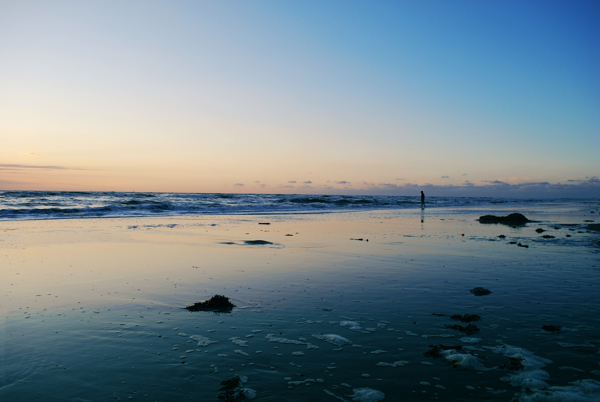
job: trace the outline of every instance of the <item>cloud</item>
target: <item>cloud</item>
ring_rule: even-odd
[[[293,184],[297,183],[295,182],[297,181],[288,181],[288,183]]]
[[[406,179],[402,178],[397,178],[395,180],[399,181],[403,181]]]
[[[465,173],[463,174],[462,175],[462,176],[466,176],[468,174]]]
[[[30,152],[28,153],[20,154],[20,156],[27,157],[42,157],[42,155],[38,153]]]
[[[485,183],[486,183],[502,185],[509,185],[509,184],[503,181],[498,180],[494,180],[492,181],[481,181]]]
[[[236,183],[232,186],[238,187],[242,187],[245,185],[242,183]]]
[[[351,183],[347,181],[335,181],[335,183],[344,185],[349,184]]]
[[[308,180],[310,181],[305,181],[302,183],[307,184],[312,184],[312,181]]]
[[[403,196],[418,195],[421,190],[429,196],[490,197],[523,198],[600,198],[600,180],[595,176],[576,184],[551,183],[544,181],[534,181],[522,183],[509,183],[499,180],[485,181],[483,185],[476,185],[469,181],[465,181],[460,185],[439,185],[425,184],[421,185],[410,183],[401,184],[381,183],[364,185],[359,188],[352,188],[336,189],[321,187],[317,191],[331,190],[335,193],[353,195],[392,195]]]
[[[444,176],[440,177],[443,179],[449,179],[449,176]]]
[[[50,170],[90,170],[88,169],[77,168],[62,166],[40,165],[35,165],[13,164],[0,164],[0,170],[21,170],[19,171],[31,169]]]

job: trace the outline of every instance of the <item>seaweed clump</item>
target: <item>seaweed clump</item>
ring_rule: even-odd
[[[229,301],[228,297],[221,295],[215,295],[208,300],[194,303],[193,305],[187,306],[184,308],[191,312],[200,311],[210,311],[218,313],[227,313],[231,312],[235,305]]]
[[[480,223],[496,223],[510,225],[523,225],[531,221],[521,214],[517,213],[513,213],[506,216],[502,216],[486,215],[480,217],[479,220]]]
[[[226,402],[239,402],[248,400],[252,399],[256,396],[256,392],[251,389],[242,387],[243,382],[247,382],[247,378],[243,378],[238,375],[234,376],[222,381],[219,390],[223,392],[217,395],[218,400],[219,399]]]
[[[461,351],[463,347],[459,345],[455,346],[450,346],[444,345],[438,344],[440,345],[429,345],[430,349],[428,351],[424,352],[424,356],[426,357],[441,358],[443,357],[442,351],[451,350],[456,350]]]
[[[458,320],[464,323],[467,323],[481,320],[481,316],[474,314],[467,314],[463,315],[457,314],[451,316],[451,319],[456,320]]]
[[[477,326],[472,323],[464,327],[460,325],[446,325],[447,328],[457,330],[461,332],[463,332],[468,335],[472,335],[479,332],[480,330]]]
[[[523,369],[524,369],[525,365],[524,364],[524,359],[520,358],[513,357],[509,357],[509,363],[505,363],[499,366],[499,369],[503,370],[514,371],[519,371]]]
[[[470,292],[476,296],[481,296],[488,295],[492,293],[491,291],[482,287],[476,287],[470,290]]]

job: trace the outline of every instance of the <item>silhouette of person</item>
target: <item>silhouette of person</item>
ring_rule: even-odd
[[[425,196],[422,190],[421,193],[421,207],[424,208],[425,206]]]

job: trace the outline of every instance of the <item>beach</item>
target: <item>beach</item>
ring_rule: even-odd
[[[572,203],[556,205],[477,207],[235,215],[199,215],[0,221],[2,271],[1,334],[2,370],[0,400],[139,400],[143,401],[216,400],[224,381],[239,374],[238,394],[257,401],[330,400],[363,401],[392,400],[554,400],[562,396],[592,401],[600,399],[600,275],[600,233],[597,229],[598,205]],[[487,213],[504,214],[522,211],[532,222],[517,227],[477,222],[478,217]],[[188,311],[185,307],[216,295],[226,295],[235,306],[230,312]]]

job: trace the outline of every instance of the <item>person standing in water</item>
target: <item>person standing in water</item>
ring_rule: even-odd
[[[421,193],[421,207],[424,208],[425,206],[425,196],[422,190]]]

